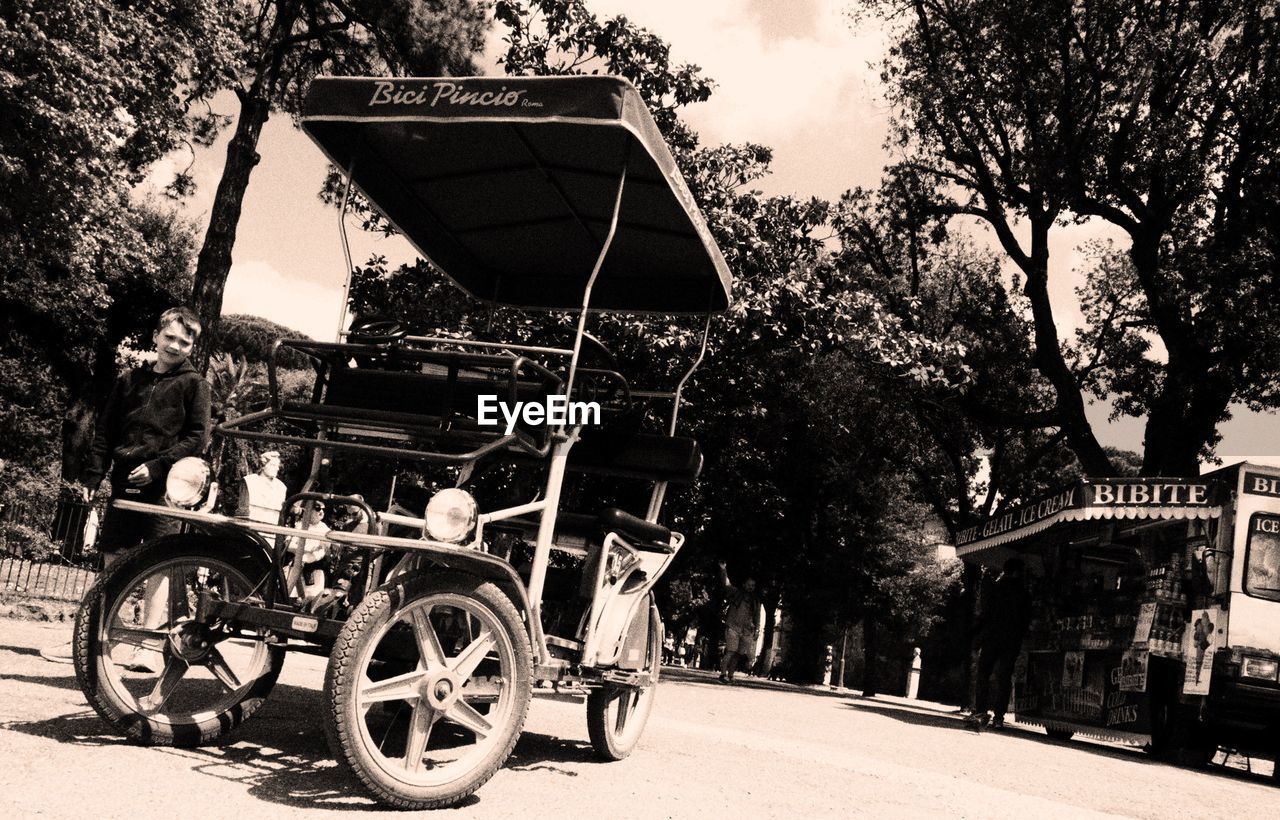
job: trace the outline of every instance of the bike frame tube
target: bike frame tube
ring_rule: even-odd
[[[510,350],[553,355],[570,356],[574,353],[571,348],[561,348],[503,343],[445,337],[427,336],[406,336],[404,341],[437,344],[452,344],[462,346],[501,350],[506,351]]]
[[[347,178],[339,216],[341,241],[346,267],[336,330],[335,341],[341,342],[344,334],[344,326],[353,268],[345,219],[348,209],[352,187],[355,162],[354,156],[347,169]]]
[[[541,620],[541,604],[558,511],[568,453],[577,440],[580,427],[565,437],[565,425],[561,425],[557,432],[563,437],[554,445],[548,470],[544,500],[546,505],[540,515],[527,593],[531,609],[530,626],[536,633],[535,647],[541,663],[549,663],[551,659],[547,648]],[[630,157],[629,147],[618,182],[609,229],[596,260],[584,291],[582,306],[576,329],[565,390],[566,397],[572,397],[593,287],[600,273],[616,233]]]
[[[548,468],[545,496],[543,502],[545,506],[540,515],[527,592],[531,611],[530,623],[537,631],[538,639],[535,646],[543,663],[549,662],[550,658],[542,631],[541,614],[542,597],[558,512],[558,508],[569,451],[578,438],[576,427],[573,434],[555,443]]]
[[[646,514],[646,520],[652,523],[656,523],[662,507],[664,500],[668,482],[663,481],[661,482],[655,482],[651,494],[650,502]]]
[[[510,580],[518,589],[522,600],[515,602],[533,612],[522,581],[508,562],[495,556],[482,552],[467,544],[449,544],[424,539],[406,538],[365,533],[351,533],[332,531],[325,535],[306,533],[295,528],[236,518],[214,513],[206,513],[141,502],[117,500],[111,504],[119,509],[179,519],[198,524],[236,527],[250,533],[267,533],[286,536],[302,536],[321,541],[357,547],[402,549],[413,555],[434,554],[459,562],[466,562],[495,569],[499,575]],[[540,624],[533,620],[530,631],[543,655],[547,654]],[[282,571],[277,558],[276,572]],[[379,524],[384,514],[377,513]],[[350,497],[334,496],[335,500]],[[312,494],[317,498],[326,494]]]

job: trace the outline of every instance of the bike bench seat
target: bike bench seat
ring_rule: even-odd
[[[648,521],[611,506],[597,515],[562,511],[557,514],[555,529],[555,541],[562,550],[577,554],[585,554],[593,546],[601,543],[605,534],[615,532],[641,551],[670,552],[671,531],[665,526]],[[538,523],[537,519],[526,517],[516,517],[492,522],[489,526],[494,529],[517,532],[530,539],[536,534]],[[564,545],[567,540],[571,545],[567,550]]]
[[[492,394],[505,402],[541,402],[559,386],[547,380],[537,381],[497,378],[473,370],[461,373],[454,371],[412,372],[356,367],[343,367],[330,370],[322,401],[317,404],[284,403],[285,409],[294,412],[301,411],[344,422],[354,428],[364,424],[403,426],[407,433],[421,432],[422,428],[446,428],[463,431],[501,431],[506,421],[495,411],[498,426],[481,427],[475,419],[479,397]],[[545,427],[528,427],[518,420],[516,429],[530,438],[542,439]]]
[[[703,458],[697,442],[691,438],[627,431],[611,431],[588,427],[583,429],[582,437],[570,451],[566,469],[577,472],[652,481],[686,484],[691,482],[700,474]]]

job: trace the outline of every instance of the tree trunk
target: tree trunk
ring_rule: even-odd
[[[61,476],[64,481],[73,482],[79,481],[85,469],[89,446],[94,433],[97,414],[95,406],[87,395],[68,396],[68,406],[62,422],[62,445]]]
[[[232,253],[244,197],[251,173],[260,158],[256,151],[262,128],[269,117],[272,100],[278,96],[282,61],[288,51],[290,36],[301,12],[301,3],[296,0],[275,0],[275,17],[268,35],[259,45],[259,55],[254,67],[254,76],[247,90],[239,93],[241,106],[234,134],[228,145],[226,163],[216,193],[204,242],[198,257],[192,296],[193,305],[203,324],[203,332],[192,362],[202,374],[207,369],[213,342],[217,335],[225,286],[232,262]]]
[[[1233,392],[1230,378],[1220,378],[1209,370],[1180,367],[1175,371],[1171,361],[1159,396],[1151,403],[1144,435],[1143,474],[1177,477],[1194,477],[1199,475],[1200,453],[1204,446],[1216,438],[1218,425],[1227,414]]]
[[[1058,414],[1068,445],[1076,455],[1088,476],[1097,477],[1114,475],[1113,465],[1095,436],[1085,413],[1085,406],[1080,386],[1063,357],[1048,291],[1048,233],[1053,220],[1035,216],[1032,220],[1032,252],[1023,268],[1026,279],[1024,290],[1031,302],[1034,321],[1035,348],[1034,359],[1037,367],[1054,388]]]
[[[67,406],[62,425],[62,456],[61,475],[64,481],[75,482],[80,480],[85,467],[98,416],[105,404],[116,378],[116,350],[120,341],[114,333],[108,332],[95,346],[91,375],[87,378],[67,381]]]
[[[232,262],[232,253],[245,194],[252,170],[260,158],[256,151],[262,128],[269,116],[271,102],[260,93],[243,97],[234,135],[228,144],[226,164],[215,197],[205,238],[197,260],[192,297],[193,306],[201,319],[203,330],[193,362],[201,373],[207,369],[213,341],[217,334],[226,282]]]
[[[1142,474],[1149,475],[1194,477],[1199,474],[1199,458],[1202,448],[1216,438],[1218,425],[1225,418],[1239,375],[1223,364],[1224,351],[1211,349],[1192,312],[1167,285],[1168,276],[1162,256],[1162,237],[1167,236],[1173,219],[1167,209],[1154,208],[1136,228],[1130,230],[1132,239],[1130,258],[1146,299],[1151,320],[1167,352],[1167,359],[1158,393],[1149,401],[1147,423],[1145,427]]]
[[[869,616],[863,620],[864,668],[862,691],[864,697],[874,696],[878,692],[876,671],[877,667],[877,627],[873,617]]]

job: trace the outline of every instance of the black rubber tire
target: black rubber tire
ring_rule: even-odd
[[[1052,728],[1046,728],[1046,732],[1047,736],[1055,740],[1064,741],[1068,741],[1072,739],[1075,733],[1071,730]]]
[[[124,596],[138,587],[143,579],[177,563],[192,562],[235,574],[243,589],[252,590],[270,570],[270,565],[239,547],[204,534],[183,534],[164,537],[134,548],[104,570],[85,596],[76,615],[73,637],[73,661],[77,680],[90,705],[103,719],[135,741],[146,745],[190,747],[219,743],[260,707],[273,688],[283,666],[284,650],[261,642],[254,645],[255,656],[262,660],[237,690],[231,690],[227,704],[201,720],[180,711],[158,715],[146,715],[122,684],[119,669],[104,647],[101,625],[105,611],[115,615],[126,602]]]
[[[523,620],[506,593],[492,583],[464,573],[446,572],[402,577],[366,597],[350,615],[333,648],[325,679],[325,732],[335,757],[343,768],[353,773],[380,804],[403,809],[430,809],[455,805],[475,792],[506,762],[521,733],[532,694],[532,653]],[[483,663],[493,664],[490,653],[496,653],[497,674],[484,679],[497,681],[501,691],[497,711],[506,713],[486,748],[473,763],[446,782],[431,784],[413,783],[406,780],[417,773],[393,774],[378,743],[371,752],[372,741],[365,714],[358,708],[360,687],[370,666],[385,662],[381,642],[402,613],[411,613],[415,606],[469,607],[469,615],[502,632],[494,638],[495,648],[485,651]],[[415,663],[407,666],[413,672],[433,672],[420,649],[421,670]],[[449,714],[429,709],[435,721],[454,721]],[[409,721],[416,717],[424,696],[418,696]],[[448,776],[448,764],[426,770]],[[408,761],[408,738],[400,760]],[[470,678],[467,686],[482,678]],[[407,762],[396,767],[402,773]],[[433,738],[440,731],[431,729]]]
[[[645,667],[644,671],[653,677],[653,683],[638,690],[634,687],[629,687],[606,684],[591,691],[587,700],[587,721],[590,743],[597,756],[606,761],[618,761],[626,758],[635,748],[642,734],[656,699],[657,681],[660,669],[663,625],[652,602],[649,608],[650,626]]]

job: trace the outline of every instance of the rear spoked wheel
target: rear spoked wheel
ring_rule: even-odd
[[[200,594],[231,602],[251,601],[270,566],[219,540],[199,535],[177,535],[146,544],[106,569],[83,600],[74,625],[73,656],[77,679],[90,704],[104,719],[136,741],[154,745],[196,746],[220,741],[259,707],[273,687],[283,665],[283,650],[269,645],[261,634],[227,630],[194,619]]]
[[[453,573],[434,577],[412,577],[371,594],[354,610],[335,644],[326,676],[327,731],[336,758],[352,770],[381,803],[401,808],[433,808],[454,805],[484,784],[508,758],[523,726],[532,690],[532,655],[524,625],[509,598],[497,586],[474,577]]]
[[[590,693],[587,702],[588,733],[593,750],[603,759],[611,761],[623,760],[633,751],[643,733],[655,700],[659,673],[662,641],[662,624],[655,611],[650,609],[650,624],[645,666],[642,672],[650,682],[642,686],[606,684]]]

